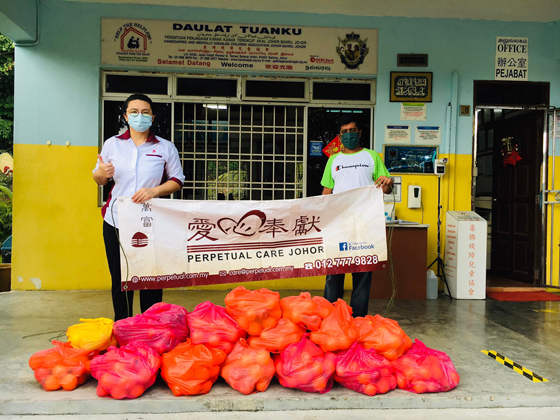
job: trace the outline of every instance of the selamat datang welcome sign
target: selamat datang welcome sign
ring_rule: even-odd
[[[248,24],[192,21],[113,18],[101,18],[101,64],[110,66],[145,67],[164,69],[213,70],[224,72],[238,71],[245,72],[302,73],[333,75],[340,74],[371,76],[377,74],[378,29],[299,26],[276,24]]]
[[[382,190],[371,185],[338,194],[280,201],[193,201],[153,199],[142,204],[133,204],[130,197],[118,197],[118,209],[121,249],[122,286],[127,285],[128,290],[154,289],[313,276],[330,274],[379,270],[387,267],[387,249]]]

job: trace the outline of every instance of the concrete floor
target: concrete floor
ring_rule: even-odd
[[[32,353],[49,347],[49,338],[55,337],[80,318],[113,317],[109,291],[45,292],[0,292],[0,415],[12,416],[81,414],[91,418],[104,414],[109,418],[139,418],[136,414],[147,414],[141,417],[159,419],[163,413],[192,413],[189,417],[205,419],[207,412],[252,411],[269,411],[271,420],[290,409],[294,418],[321,418],[318,412],[307,410],[354,410],[352,416],[369,414],[381,418],[395,418],[396,412],[378,411],[389,409],[414,409],[414,416],[405,414],[401,418],[425,418],[422,413],[429,413],[430,419],[456,413],[460,419],[475,416],[498,418],[527,418],[526,408],[531,408],[530,413],[543,419],[558,418],[560,403],[560,302],[449,301],[446,297],[431,301],[396,301],[389,316],[398,321],[411,338],[419,338],[428,346],[447,352],[462,378],[458,388],[446,393],[418,395],[398,390],[380,396],[368,397],[336,385],[331,392],[321,395],[286,389],[274,381],[266,392],[245,396],[232,389],[220,379],[208,395],[193,397],[174,397],[161,379],[139,399],[122,401],[96,397],[96,381],[92,379],[74,391],[45,392],[35,380],[27,363]],[[227,292],[166,290],[163,301],[183,305],[190,311],[199,303],[208,300],[221,305]],[[534,383],[483,354],[480,350],[495,350],[549,380],[545,383]],[[370,314],[383,313],[387,301],[371,301]],[[216,418],[241,418],[224,413]],[[283,291],[282,296],[298,294],[294,291]],[[138,313],[138,301],[134,305]]]

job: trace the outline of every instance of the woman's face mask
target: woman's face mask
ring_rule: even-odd
[[[341,141],[345,148],[351,150],[355,149],[359,144],[360,137],[358,132],[346,132],[341,135]]]
[[[134,114],[128,114],[128,123],[135,131],[140,132],[144,132],[148,130],[152,125],[152,115],[144,115],[140,113]]]

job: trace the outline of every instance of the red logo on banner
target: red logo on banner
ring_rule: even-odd
[[[144,247],[148,245],[148,237],[144,234],[140,232],[138,232],[133,235],[131,242],[132,247]]]

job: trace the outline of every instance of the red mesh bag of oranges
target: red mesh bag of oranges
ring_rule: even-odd
[[[124,346],[132,342],[143,342],[157,351],[160,355],[171,350],[180,343],[185,341],[189,333],[187,321],[187,310],[181,306],[162,302],[155,304],[142,314],[120,320],[114,323],[113,328],[113,332],[120,346]]]
[[[264,392],[270,383],[275,373],[274,363],[270,356],[270,352],[263,349],[253,349],[249,347],[245,339],[241,339],[236,344],[225,360],[221,368],[220,374],[229,385],[234,389],[246,395],[259,391]]]
[[[322,322],[319,330],[310,334],[310,338],[315,344],[319,345],[324,352],[329,352],[347,349],[355,342],[358,336],[358,331],[354,319],[351,315],[352,311],[351,307],[342,299],[338,299],[335,305],[333,312]]]
[[[193,312],[189,313],[187,317],[190,333],[190,338],[194,344],[204,344],[211,347],[221,349],[227,353],[231,352],[235,343],[241,338],[246,338],[246,332],[238,326],[237,322],[228,314],[224,308],[207,301],[196,306]]]
[[[245,330],[250,335],[258,336],[265,329],[273,328],[282,315],[281,307],[279,301],[280,293],[264,289],[250,291],[241,286],[230,292],[225,299],[226,311],[234,318],[241,328]]]
[[[261,348],[274,353],[284,351],[288,345],[299,342],[307,331],[304,328],[294,323],[288,319],[281,318],[278,322],[276,326],[270,329],[263,330],[259,337],[251,336],[246,340],[251,348]]]
[[[136,398],[140,396],[155,382],[161,363],[161,357],[155,350],[144,343],[140,342],[132,342],[120,348],[113,347],[109,347],[107,353],[98,356],[93,359],[91,363],[91,372],[93,377],[98,379],[97,393],[99,397],[110,396],[116,399],[132,398]]]
[[[226,353],[220,349],[210,347],[203,344],[193,344],[190,338],[184,343],[180,344],[170,352],[162,355],[161,375],[175,396],[186,395],[194,395],[205,394],[209,392],[213,384],[219,376],[220,366],[224,361],[226,357]]]
[[[335,369],[336,355],[329,352],[325,353],[321,349],[308,339],[306,334],[300,342],[288,346],[284,352],[274,355],[274,362],[276,371],[276,375],[282,387],[298,389],[307,392],[318,392],[322,394],[330,391],[333,385],[333,376]]]
[[[283,318],[289,319],[295,323],[304,327],[311,331],[317,331],[320,327],[322,320],[328,317],[334,309],[334,305],[324,298],[319,296],[311,297],[310,293],[306,292],[302,292],[299,296],[292,296],[284,298],[280,300]]]
[[[46,391],[53,391],[61,388],[65,390],[74,390],[77,386],[86,382],[90,375],[90,361],[98,352],[74,348],[68,343],[64,343],[54,340],[52,341],[53,347],[36,353],[32,355],[29,361],[30,368],[34,371],[34,375],[36,379]]]
[[[416,339],[409,350],[400,358],[392,362],[395,371],[394,373],[397,380],[397,385],[401,389],[416,393],[437,392],[448,391],[454,388],[458,385],[460,378],[450,358],[443,352],[426,347],[420,340]]]
[[[395,389],[397,385],[396,380],[393,374],[394,370],[389,360],[382,356],[377,354],[374,349],[367,350],[360,343],[356,342],[349,349],[341,352],[337,355],[336,362],[336,368],[334,376],[335,381],[347,388],[364,394],[372,396],[376,394],[382,394]]]
[[[359,317],[355,319],[356,324],[359,332],[358,341],[367,349],[373,349],[379,354],[390,360],[395,360],[404,354],[412,345],[411,339],[407,335],[400,327],[396,321],[377,315],[373,316],[367,315],[364,317]]]

